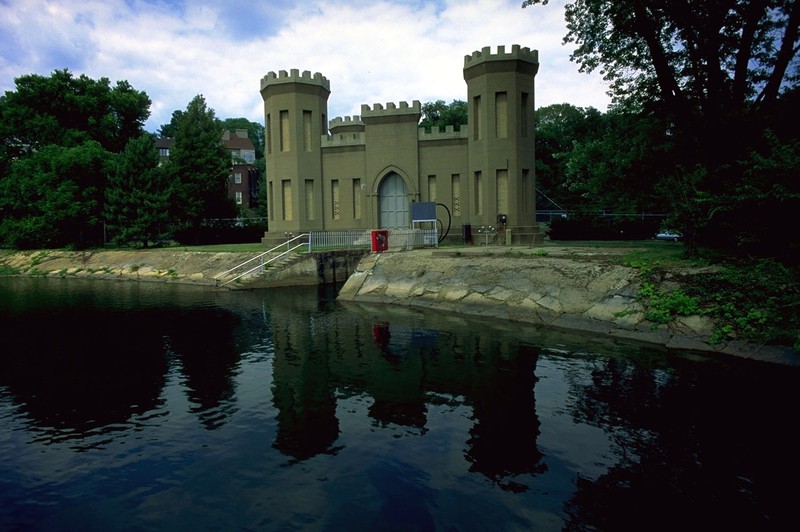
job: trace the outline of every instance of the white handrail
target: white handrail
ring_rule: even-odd
[[[217,286],[221,287],[233,282],[252,272],[257,270],[265,266],[302,247],[308,245],[305,243],[301,243],[290,249],[289,249],[265,262],[254,267],[247,271],[242,273],[235,277]]]
[[[305,244],[301,244],[288,251],[288,244],[303,237],[307,237],[309,234],[301,234],[268,250],[224,272],[220,273],[212,278],[216,280],[230,273],[255,260],[257,260],[266,255],[273,252],[279,248],[287,245],[287,252],[292,251]],[[258,267],[263,266],[260,263]]]

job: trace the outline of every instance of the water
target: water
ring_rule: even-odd
[[[0,530],[590,530],[784,530],[795,524],[800,441],[795,432],[799,370],[728,358],[704,357],[525,327],[394,308],[342,305],[315,288],[236,292],[163,284],[39,279],[0,279],[0,330],[4,343],[0,357]]]

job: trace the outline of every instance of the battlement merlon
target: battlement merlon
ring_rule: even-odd
[[[515,60],[527,62],[536,65],[534,72],[538,69],[539,62],[538,57],[538,50],[532,50],[527,47],[520,47],[520,45],[512,45],[511,51],[507,52],[504,45],[497,46],[497,52],[493,54],[489,46],[483,48],[479,51],[475,51],[470,55],[466,55],[464,61],[464,70],[468,69],[488,61],[502,61]]]
[[[260,85],[262,94],[267,87],[274,85],[293,83],[300,83],[319,86],[330,92],[330,81],[319,72],[312,74],[307,70],[300,73],[299,69],[292,69],[288,72],[285,70],[280,70],[277,74],[273,71],[268,72],[261,80]]]
[[[363,126],[364,124],[361,120],[359,115],[355,115],[352,117],[348,116],[342,117],[336,117],[329,121],[329,129],[331,129],[342,126],[360,125]]]
[[[367,104],[362,104],[361,109],[361,114],[362,120],[365,119],[383,117],[400,117],[404,115],[413,115],[418,120],[421,115],[421,104],[419,100],[414,100],[411,105],[404,101],[399,102],[399,105],[394,103],[387,103],[385,108],[381,103],[376,103],[371,107]]]

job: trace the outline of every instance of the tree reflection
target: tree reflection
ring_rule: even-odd
[[[169,322],[165,339],[169,350],[180,362],[180,368],[186,379],[187,397],[193,405],[192,412],[197,414],[204,427],[210,430],[219,429],[235,411],[234,371],[239,361],[239,353],[234,341],[234,330],[239,322],[239,317],[229,312],[211,309],[193,309],[182,314],[180,318]]]
[[[793,455],[798,441],[796,436],[767,441],[761,436],[787,424],[783,405],[791,402],[788,384],[782,391],[783,374],[776,374],[768,391],[755,393],[745,366],[733,361],[728,372],[709,364],[693,364],[686,360],[671,360],[669,369],[618,357],[597,359],[590,381],[572,381],[574,402],[570,410],[576,421],[598,426],[614,437],[619,461],[597,480],[577,478],[577,491],[564,507],[569,517],[568,530],[598,529],[609,530],[645,528],[651,530],[674,530],[679,528],[746,530],[781,529],[793,519],[791,497],[784,488],[787,479],[796,479],[800,471],[789,470],[781,457]]]
[[[39,440],[45,443],[80,440],[97,431],[109,431],[124,426],[133,416],[156,408],[161,403],[160,396],[165,380],[167,361],[163,352],[161,335],[151,327],[160,318],[152,315],[111,312],[91,307],[58,312],[42,310],[20,319],[13,316],[4,316],[0,328],[5,343],[0,361],[0,385],[6,386],[34,424],[42,429]]]

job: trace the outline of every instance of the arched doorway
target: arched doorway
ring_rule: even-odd
[[[379,185],[378,195],[379,197],[379,227],[384,228],[408,228],[410,225],[410,220],[407,188],[405,183],[401,176],[393,172],[386,175]]]

